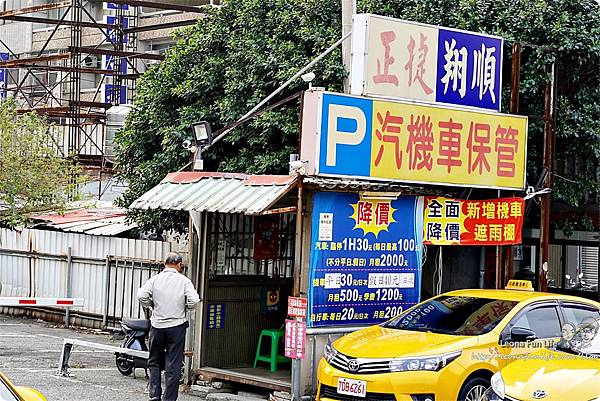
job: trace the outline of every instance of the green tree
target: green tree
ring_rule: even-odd
[[[0,102],[0,226],[12,228],[24,225],[29,219],[30,214],[34,212],[63,209],[79,180],[72,178],[79,176],[80,170],[69,160],[58,156],[50,132],[50,126],[45,119],[34,113],[18,114],[16,101],[9,99]]]
[[[208,120],[216,130],[236,120],[309,61],[341,37],[340,0],[262,0],[228,0],[222,8],[213,10],[194,26],[179,32],[177,44],[167,52],[165,60],[148,71],[140,81],[134,109],[115,141],[120,167],[130,187],[120,202],[125,206],[156,184],[169,172],[181,168],[188,161],[188,154],[181,146],[182,140],[191,138],[190,123],[199,120]],[[534,44],[524,48],[522,60],[521,114],[542,116],[544,104],[544,92],[552,61],[557,61],[558,70],[558,107],[556,161],[567,180],[556,178],[554,198],[576,205],[598,190],[597,168],[600,155],[600,73],[600,8],[594,0],[573,1],[569,0],[361,0],[358,11],[391,16],[421,22],[498,35],[505,39],[504,56],[503,112],[508,112],[510,47],[514,41]],[[294,103],[270,112],[236,129],[206,154],[208,168],[253,173],[281,173],[287,170],[288,155],[297,149],[299,122],[299,104]],[[316,85],[339,92],[345,74],[341,61],[341,52],[337,50],[316,66]],[[543,121],[531,118],[529,129],[528,162],[528,184],[534,184],[542,166]],[[165,212],[137,212],[133,215],[144,228],[181,228],[180,220]],[[303,82],[299,80],[282,97],[304,88]],[[570,162],[578,165],[569,170]]]
[[[125,206],[156,184],[169,172],[178,170],[187,163],[190,154],[181,147],[183,140],[192,138],[191,123],[201,120],[210,121],[214,131],[234,122],[274,90],[309,61],[339,39],[341,28],[339,1],[304,0],[300,1],[274,0],[232,0],[219,9],[214,9],[194,26],[179,33],[177,44],[167,52],[164,62],[150,69],[138,83],[134,108],[127,120],[125,128],[117,135],[115,146],[118,164],[130,186],[120,201]],[[256,173],[286,173],[290,153],[297,153],[300,103],[296,101],[261,116],[232,131],[226,138],[207,152],[205,163],[207,169]],[[314,71],[318,77],[313,83],[336,91],[340,90],[345,73],[341,61],[341,51],[338,50],[317,65]],[[179,214],[164,211],[134,212],[133,216],[142,228],[158,231],[171,228],[180,229],[188,227]],[[281,94],[281,98],[307,87],[299,79]]]

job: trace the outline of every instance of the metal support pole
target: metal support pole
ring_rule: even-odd
[[[302,241],[303,219],[302,207],[303,203],[303,192],[302,177],[299,177],[298,190],[296,222],[296,245],[294,269],[294,296],[299,297],[301,293],[301,280],[302,270],[301,266],[302,256]],[[301,400],[301,390],[300,386],[302,366],[302,361],[298,359],[292,359],[292,400]]]
[[[73,264],[72,255],[72,247],[69,246],[67,250],[67,281],[66,285],[67,295],[66,293],[67,298],[72,298],[72,274],[73,276],[72,268]],[[68,307],[65,312],[65,323],[66,327],[70,327],[70,310]]]
[[[69,374],[68,369],[69,367],[69,361],[71,354],[72,349],[74,345],[65,341],[63,347],[60,358],[58,366],[58,374],[68,378]]]
[[[292,359],[291,366],[292,364],[292,379],[291,377],[292,385],[292,401],[297,401],[301,400],[301,391],[300,387],[301,377],[301,359]]]
[[[552,63],[551,78],[546,87],[545,94],[545,114],[544,118],[545,122],[544,129],[544,168],[546,168],[548,173],[546,177],[546,188],[552,188],[553,184],[553,174],[554,134],[553,130],[554,118],[555,77],[555,63]],[[539,291],[547,291],[547,277],[549,254],[550,224],[551,202],[551,193],[541,195],[540,238],[540,262],[538,275],[539,281]]]
[[[194,252],[195,232],[191,214],[188,214],[188,275],[193,284],[197,282],[198,272],[194,268],[197,257],[195,257]],[[185,345],[186,351],[194,352],[196,321],[194,311],[189,311],[187,315],[189,323],[189,329],[185,341]],[[192,383],[193,375],[192,356],[184,359],[184,379],[186,384]]]
[[[352,19],[354,14],[356,14],[356,0],[341,0],[342,14],[342,37],[352,32]],[[350,89],[351,59],[351,41],[344,41],[342,44],[342,60],[346,71],[348,75],[344,80],[343,85],[343,89],[345,93],[349,93]]]
[[[293,293],[295,297],[301,296],[302,256],[303,220],[303,187],[302,176],[298,176],[298,189],[296,211],[295,244],[294,259],[294,282]],[[292,400],[300,401],[302,399],[301,382],[302,364],[306,362],[299,359],[292,359],[291,365],[292,375],[291,379],[292,389]],[[300,104],[300,121],[302,121],[304,108],[304,94],[302,92]],[[302,128],[300,128],[298,150],[298,154],[301,154]],[[315,362],[313,360],[311,364]]]
[[[107,327],[108,321],[109,304],[110,286],[110,256],[107,254],[105,266],[106,272],[105,271],[104,294],[104,299],[103,306],[104,306],[102,326],[103,328]]]
[[[515,114],[519,114],[520,86],[521,49],[521,43],[515,42],[512,47],[511,73],[510,98],[510,113]],[[514,264],[513,255],[514,253],[512,244],[510,245],[501,247],[501,253],[504,276],[502,286],[504,286],[514,275]],[[516,193],[512,192],[512,196],[514,197]]]
[[[301,266],[302,256],[302,241],[303,219],[302,207],[303,203],[303,190],[302,179],[300,176],[298,186],[297,214],[296,221],[296,249],[294,275],[294,296],[299,297],[301,293],[301,280],[302,270]],[[301,381],[302,361],[298,359],[292,359],[292,400],[301,400],[301,390],[300,385]]]

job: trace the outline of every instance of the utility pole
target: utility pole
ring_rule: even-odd
[[[519,112],[520,73],[521,61],[521,43],[515,42],[512,47],[511,73],[510,112],[512,114],[518,114]],[[511,245],[503,246],[501,250],[502,255],[501,256],[503,279],[502,288],[514,275],[514,260],[513,251],[514,247]],[[514,198],[515,194],[513,191],[512,195]]]
[[[547,172],[545,183],[545,188],[552,188],[553,184],[553,164],[554,142],[554,134],[553,130],[555,113],[554,109],[555,95],[555,61],[552,66],[550,83],[548,82],[545,90],[544,141],[544,150],[543,154],[544,160],[544,167]],[[540,237],[540,256],[539,287],[540,291],[547,291],[547,277],[549,253],[550,225],[551,193],[547,193],[541,196]]]
[[[352,19],[357,10],[356,0],[342,0],[342,37],[343,37],[352,31]],[[348,74],[348,77],[344,79],[343,85],[344,93],[350,93],[350,82],[351,60],[351,56],[352,42],[347,40],[342,43],[342,59],[345,69]]]

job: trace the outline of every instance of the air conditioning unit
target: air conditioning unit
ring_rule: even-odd
[[[99,61],[97,56],[95,55],[86,55],[81,64],[82,67],[91,68],[99,68]]]

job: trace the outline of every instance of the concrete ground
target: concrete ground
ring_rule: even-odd
[[[130,401],[143,401],[149,399],[145,391],[147,382],[143,370],[137,369],[137,378],[123,376],[116,370],[114,353],[79,347],[75,347],[70,360],[72,377],[63,377],[56,374],[64,337],[119,346],[119,340],[111,340],[111,335],[84,331],[78,331],[55,327],[45,322],[0,315],[0,370],[16,385],[34,387],[45,395],[49,401],[105,401],[109,400]],[[179,401],[196,401],[200,398],[185,394],[180,394]]]

